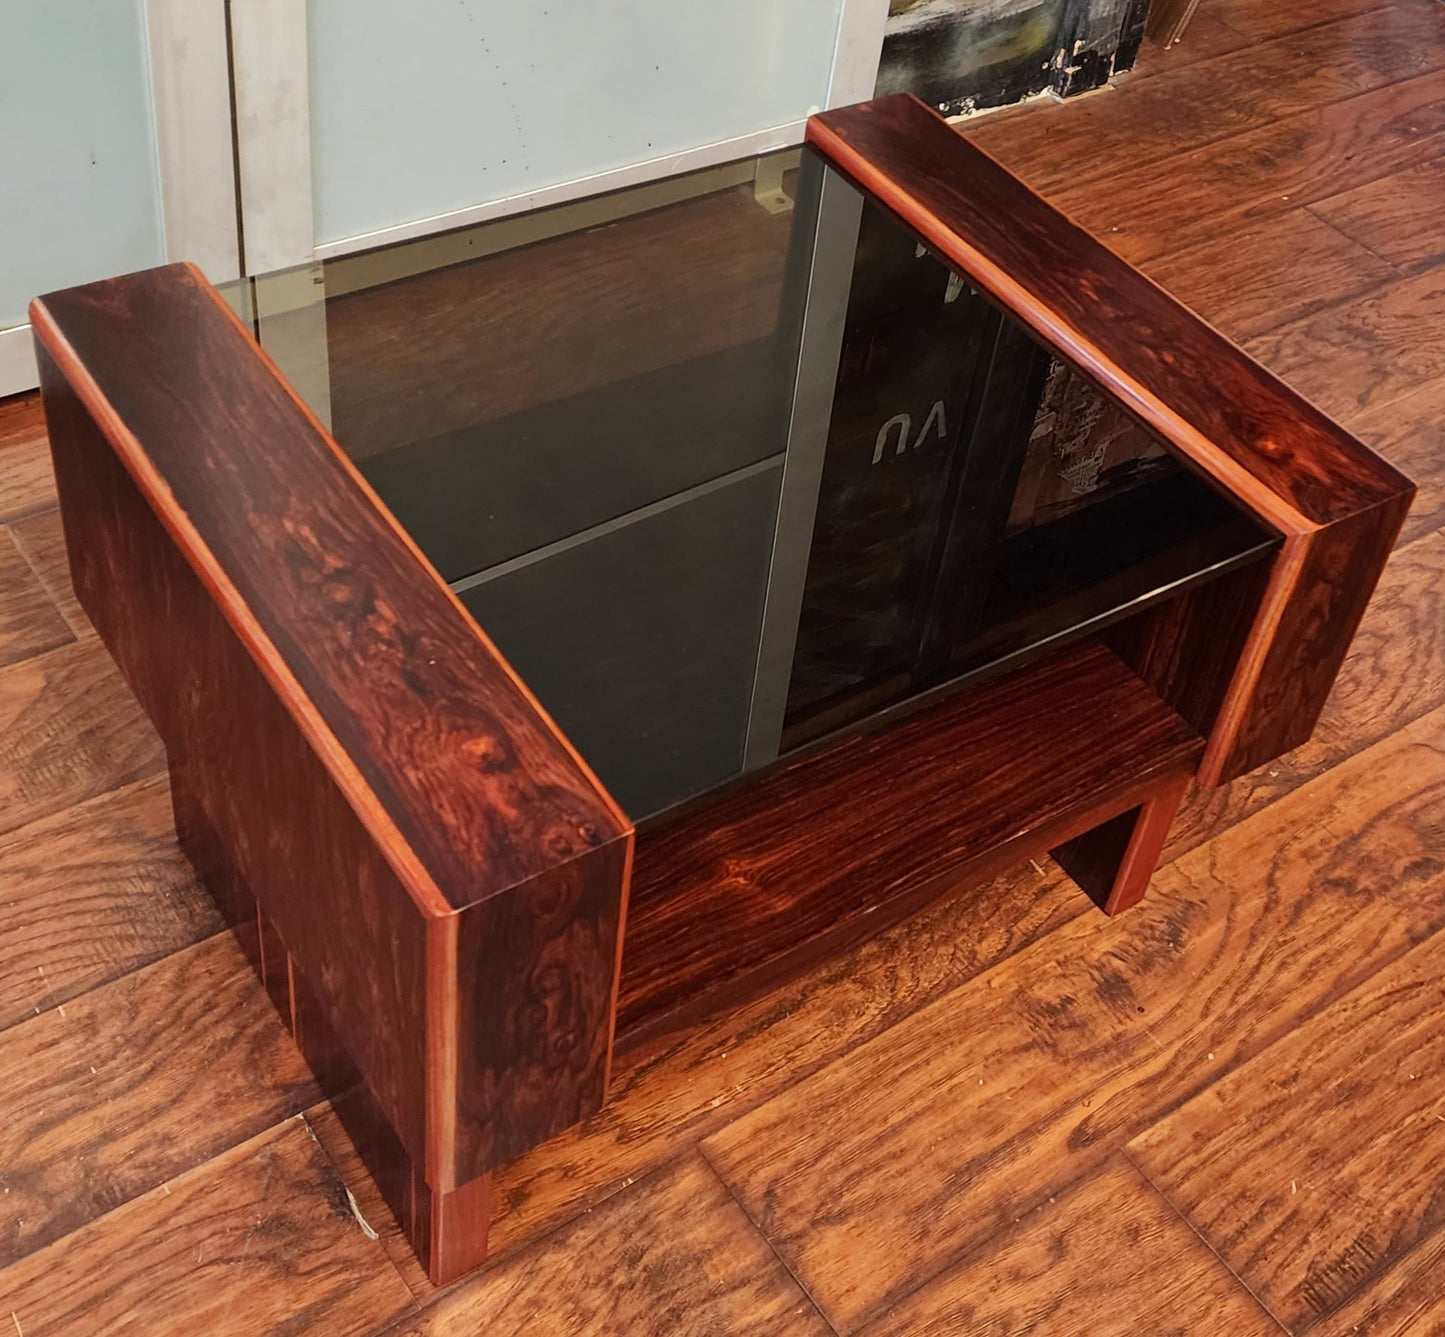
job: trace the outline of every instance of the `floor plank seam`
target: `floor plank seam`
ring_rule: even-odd
[[[1193,1224],[1167,1195],[1160,1188],[1130,1153],[1126,1142],[1119,1147],[1121,1153],[1152,1191],[1203,1246],[1222,1268],[1251,1299],[1258,1309],[1287,1337],[1296,1337],[1273,1312],[1225,1259],[1219,1254],[1210,1241],[1197,1230]]]
[[[1391,280],[1382,281],[1376,288],[1385,288],[1402,279],[1416,277],[1436,266],[1426,264],[1423,268],[1411,268],[1403,267],[1382,254],[1368,243],[1348,235],[1334,221],[1318,212],[1318,206],[1326,205],[1357,188],[1353,188],[1301,204],[1301,208],[1326,226],[1337,235],[1366,251],[1382,263],[1388,265],[1397,277]],[[1332,304],[1312,314],[1317,315],[1345,304],[1369,296],[1376,289],[1366,289],[1339,303]],[[1268,334],[1273,331],[1267,330],[1260,333]]]
[[[701,1142],[696,1142],[692,1147],[706,1164],[709,1171],[722,1186],[744,1216],[753,1230],[766,1245],[772,1255],[792,1280],[827,1330],[839,1337],[849,1336],[835,1325],[810,1288],[776,1247],[773,1241],[736,1192],[731,1184],[714,1163]]]
[[[364,1216],[345,1175],[315,1131],[304,1108],[293,1117],[300,1120],[312,1142],[346,1192],[348,1206],[356,1219],[357,1227],[370,1240],[379,1242],[379,1235],[374,1225]],[[387,1266],[410,1296],[411,1309],[409,1313],[388,1321],[386,1326],[375,1331],[386,1334],[393,1328],[420,1316],[424,1307],[403,1273],[383,1245],[381,1251]]]

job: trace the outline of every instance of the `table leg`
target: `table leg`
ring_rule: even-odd
[[[1092,899],[1110,916],[1131,908],[1141,900],[1156,867],[1171,826],[1191,779],[1187,773],[1169,777],[1142,803],[1050,851],[1055,859]]]

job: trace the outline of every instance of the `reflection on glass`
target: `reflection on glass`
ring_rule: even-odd
[[[1085,630],[1193,577],[1220,573],[1269,542],[1256,525],[1181,465],[1162,443],[1085,377],[1058,360],[930,254],[891,215],[864,204],[781,742],[784,751],[942,683]]]
[[[314,274],[258,280],[252,297],[261,338],[324,395],[337,438],[632,816],[641,820],[920,694],[1059,643],[1268,551],[1271,538],[1183,468],[1152,435],[928,253],[907,231],[806,154],[736,165],[325,265],[323,308],[305,302]]]

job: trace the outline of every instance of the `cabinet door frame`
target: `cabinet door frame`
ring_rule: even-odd
[[[341,239],[323,241],[316,236],[313,211],[306,0],[231,0],[231,30],[236,106],[235,111],[245,272],[255,275],[388,245],[799,145],[804,139],[806,116],[758,131],[542,188],[408,221]],[[842,0],[826,101],[827,109],[872,97],[888,8],[887,0]]]
[[[226,0],[145,0],[145,25],[165,261],[194,263],[214,285],[236,280],[240,273],[239,217],[237,207]],[[39,380],[29,323],[0,329],[0,397],[37,388]]]

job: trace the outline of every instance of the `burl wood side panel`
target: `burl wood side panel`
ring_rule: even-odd
[[[522,685],[209,286],[187,266],[173,266],[49,295],[36,304],[39,337],[65,348],[139,447],[127,468],[146,470],[169,494],[160,500],[170,529],[181,515],[194,537],[176,534],[183,547],[205,546],[209,570],[234,588],[235,599],[215,589],[233,616],[243,607],[258,639],[251,652],[266,658],[263,636],[295,682],[298,695],[287,707],[316,717],[360,775],[366,796],[398,833],[398,858],[411,856],[418,897],[435,891],[438,912],[462,907],[626,832],[628,824]]]
[[[222,854],[252,895],[432,1192],[444,1195],[492,1168],[503,1149],[529,1147],[599,1106],[604,1095],[631,826],[347,461],[200,277],[174,266],[51,296],[31,308],[43,355],[68,546],[81,599],[164,736],[183,793],[216,834]],[[542,1048],[495,1037],[500,1017],[551,1017],[562,996],[575,1002]]]
[[[1276,756],[1308,738],[1413,495],[1411,482],[1250,357],[1045,201],[915,98],[898,95],[812,117],[807,142],[835,168],[893,213],[944,259],[1039,337],[1055,353],[1083,370],[1201,471],[1286,538],[1236,664],[1207,726],[1211,736],[1199,775],[1204,783],[1222,782]],[[1322,620],[1315,611],[1328,603],[1337,615]],[[1209,692],[1190,687],[1195,702]]]
[[[167,745],[182,844],[233,925],[244,929],[252,893],[263,901],[287,946],[323,995],[337,1030],[411,1157],[426,1163],[426,923],[324,769],[45,351],[40,352],[40,367],[76,595]],[[263,964],[253,934],[241,938],[284,1016],[288,1009]],[[240,893],[236,873],[250,890]]]
[[[1278,617],[1272,637],[1256,639],[1252,650],[1261,660],[1246,706],[1240,706],[1229,774],[1244,773],[1309,740],[1407,515],[1414,490],[1318,531],[1299,544],[1298,567],[1286,594],[1279,594]],[[1276,562],[1276,590],[1284,584],[1281,567],[1290,572],[1289,549]],[[1247,673],[1252,666],[1247,659],[1241,669]]]
[[[619,997],[618,1046],[630,1049],[862,941],[926,903],[939,891],[939,878],[982,877],[1081,835],[1116,815],[1168,794],[1170,814],[1204,742],[1105,646],[1089,642],[920,710],[889,726],[816,751],[714,801],[640,830]]]
[[[617,975],[622,945],[615,890],[629,880],[631,849],[613,841],[531,882],[526,899],[495,896],[459,917],[456,947],[458,988],[468,1005],[459,1010],[456,1043],[458,1078],[458,1159],[464,1164],[495,1166],[516,1158],[537,1142],[536,1130],[562,1131],[596,1111],[595,1092],[606,1085]],[[509,1111],[506,1120],[494,1116],[498,1109]]]

